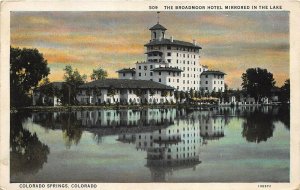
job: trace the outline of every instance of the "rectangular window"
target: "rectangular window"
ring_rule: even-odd
[[[171,53],[169,52],[168,51],[167,56],[171,56]]]
[[[208,90],[208,87],[205,87],[206,90]]]
[[[214,84],[216,84],[216,81],[214,81]]]
[[[208,84],[208,81],[205,81],[205,84]]]
[[[223,84],[223,81],[221,81],[221,84]]]
[[[167,46],[167,49],[170,50],[171,48],[171,46]]]
[[[154,68],[153,67],[153,65],[150,65],[150,69]]]
[[[161,82],[161,78],[159,78],[159,82]]]
[[[144,70],[147,70],[147,66],[144,66]]]
[[[172,73],[168,72],[169,75],[172,75],[170,74]]]
[[[159,72],[159,75],[161,75],[161,72]]]
[[[178,54],[177,52],[177,56],[178,58]]]
[[[153,76],[153,72],[150,72],[150,76]]]
[[[169,62],[167,63],[171,63],[171,59],[166,60]]]
[[[187,61],[187,64],[189,64],[189,61]]]
[[[183,80],[183,84],[185,84],[185,80]]]
[[[139,73],[139,76],[141,76],[141,73]]]
[[[171,82],[171,79],[169,77],[169,82]]]
[[[206,78],[208,78],[208,75],[205,75]]]
[[[141,66],[139,66],[139,69],[141,69]]]
[[[177,83],[179,83],[179,79],[177,79]]]
[[[125,77],[125,75],[127,74],[123,73],[123,77]]]

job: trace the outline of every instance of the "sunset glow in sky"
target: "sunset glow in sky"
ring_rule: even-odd
[[[150,38],[149,28],[157,23],[156,12],[11,12],[11,46],[18,47],[37,48],[48,61],[51,72],[49,76],[51,81],[63,81],[63,68],[69,64],[78,69],[80,73],[90,75],[95,68],[101,67],[108,71],[110,77],[117,77],[116,71],[125,67],[135,67],[135,61],[142,61],[146,59],[144,44],[148,42]],[[225,82],[232,88],[240,88],[242,74],[247,68],[256,67],[266,68],[274,74],[277,86],[281,86],[289,76],[289,12],[283,11],[279,12],[160,12],[160,24],[167,28],[166,35],[169,39],[171,35],[176,39],[192,42],[194,38],[202,48],[200,64],[205,65],[214,70],[220,70],[226,73]]]

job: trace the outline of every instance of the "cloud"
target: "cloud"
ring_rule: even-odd
[[[156,15],[152,12],[11,12],[11,46],[36,48],[40,50],[48,61],[51,71],[50,78],[54,80],[62,80],[63,69],[67,63],[79,69],[83,73],[89,75],[95,67],[102,67],[108,71],[110,77],[116,77],[116,70],[126,67],[134,67],[136,61],[141,61],[145,59],[144,49],[143,45],[149,41],[150,35],[149,28],[156,23]],[[289,78],[289,17],[288,12],[246,12],[162,12],[160,21],[167,29],[166,37],[174,36],[175,39],[192,42],[193,38],[202,46],[200,64],[208,65],[211,69],[222,70],[226,73],[226,82],[233,88],[240,87],[241,81],[240,76],[247,68],[256,67],[266,68],[272,72],[279,85],[283,84],[284,78]]]

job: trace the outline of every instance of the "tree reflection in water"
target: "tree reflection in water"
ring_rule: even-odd
[[[82,131],[81,124],[76,118],[76,117],[75,113],[74,113],[68,112],[70,113],[66,113],[63,120],[62,121],[62,130],[64,142],[67,149],[70,149],[73,144],[76,145],[79,143],[82,135]]]
[[[245,137],[248,142],[252,142],[259,143],[263,141],[267,141],[267,139],[273,136],[274,126],[274,122],[279,121],[281,121],[285,126],[285,127],[289,129],[289,107],[285,106],[281,106],[281,107],[258,107],[254,109],[256,110],[249,112],[245,111],[243,116],[245,120],[242,125],[243,129],[242,132],[242,136]],[[266,109],[267,108],[267,110],[263,110]]]
[[[47,161],[48,154],[51,152],[48,146],[40,142],[35,132],[33,135],[29,130],[23,128],[22,124],[28,116],[20,113],[17,114],[11,114],[10,123],[11,127],[10,136],[10,169],[11,175],[15,175],[18,173],[25,173],[23,174],[32,173],[37,173],[43,166]]]
[[[81,121],[76,118],[76,113],[72,112],[47,112],[45,113],[33,113],[33,119],[34,123],[40,124],[43,127],[47,129],[49,128],[54,130],[57,129],[62,130],[62,134],[65,145],[67,149],[70,149],[72,145],[77,145],[80,141],[83,131]]]

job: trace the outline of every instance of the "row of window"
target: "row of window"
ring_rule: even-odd
[[[191,81],[191,83],[190,82],[189,80],[186,80],[187,81],[187,84],[199,84],[199,81]],[[168,78],[168,82],[171,82],[171,78]],[[179,83],[180,82],[180,79],[177,79],[177,83]],[[184,85],[185,84],[185,80],[182,81]],[[175,82],[175,79],[173,79],[173,82]],[[160,80],[160,81],[162,81]],[[160,79],[160,78],[159,78]]]
[[[185,60],[181,61],[182,60],[176,60],[177,65],[178,64],[181,63],[185,64]],[[192,62],[187,61],[187,64],[191,64],[189,63],[196,65],[196,62],[194,60],[193,62],[191,61]]]
[[[218,88],[218,90],[215,86],[213,89],[213,91],[217,92],[218,91],[223,91],[223,87]],[[206,90],[209,90],[208,87],[203,88]]]
[[[221,78],[222,80],[223,76],[224,75],[214,75],[214,78],[216,78],[220,79]],[[205,75],[205,78],[208,78],[208,75]]]
[[[223,84],[223,81],[217,81],[217,84]],[[208,81],[205,81],[205,84],[208,84]],[[214,81],[214,84],[216,84],[216,81]],[[200,83],[201,85],[201,80]]]
[[[196,55],[185,54],[183,53],[184,54],[178,53],[176,53],[176,57],[181,57],[186,58],[184,57],[191,58],[189,57],[196,59]],[[167,52],[167,56],[171,56],[173,54],[171,52]]]
[[[173,45],[173,49],[170,45],[167,46],[167,50],[172,50],[170,49],[180,51],[194,52],[198,53],[199,52],[198,50],[194,48],[180,47],[174,47]],[[146,49],[148,50],[161,50],[162,48],[162,46],[151,46]]]
[[[183,87],[184,92],[186,90],[194,89],[192,90],[200,90],[200,88],[198,87],[190,87],[192,88],[189,87],[185,88],[187,87]],[[180,90],[179,86],[177,86],[177,90]]]
[[[126,73],[122,73],[123,77],[127,76],[126,75]],[[133,77],[134,77],[134,73],[129,74]]]

